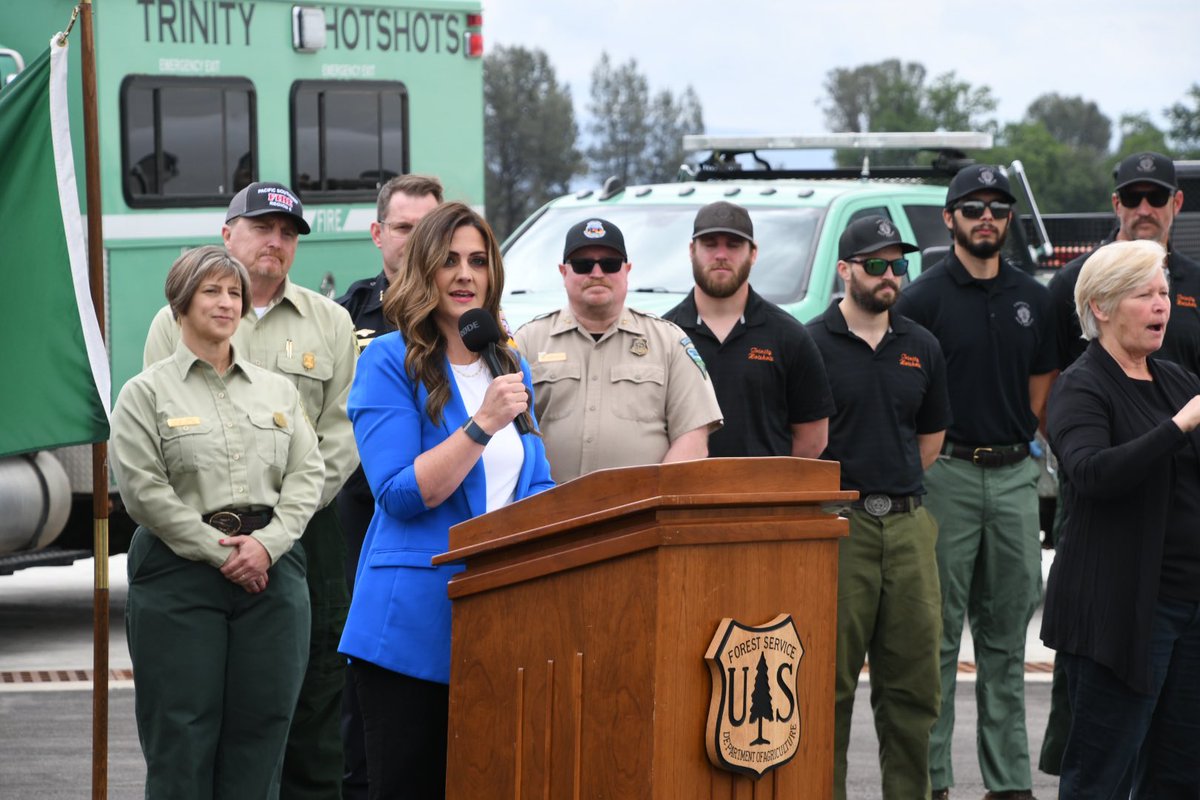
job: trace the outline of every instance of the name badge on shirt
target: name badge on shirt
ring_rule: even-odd
[[[166,421],[169,428],[175,428],[196,426],[201,424],[201,419],[197,416],[188,417],[170,418]]]
[[[559,362],[566,361],[567,357],[565,352],[538,352],[538,362],[542,363]]]

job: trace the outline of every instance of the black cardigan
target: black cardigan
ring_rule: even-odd
[[[1200,453],[1200,431],[1186,435],[1169,419],[1159,423],[1141,401],[1117,362],[1094,340],[1083,354],[1056,382],[1049,402],[1048,433],[1064,479],[1061,501],[1066,503],[1066,520],[1047,585],[1041,635],[1046,645],[1056,650],[1085,656],[1105,665],[1135,691],[1150,693],[1149,645],[1152,620],[1158,596],[1164,542],[1174,491],[1198,491],[1200,487],[1176,487],[1173,454],[1188,443]],[[1177,410],[1200,391],[1200,380],[1172,362],[1149,359],[1152,378]]]

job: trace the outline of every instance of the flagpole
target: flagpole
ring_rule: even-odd
[[[107,442],[101,441],[92,445],[93,481],[93,545],[95,566],[93,616],[93,701],[92,800],[105,800],[108,795],[109,655],[109,512]],[[105,291],[103,271],[103,244],[98,135],[97,89],[92,0],[81,0],[81,70],[82,74],[89,276],[92,298],[102,338],[105,332]]]

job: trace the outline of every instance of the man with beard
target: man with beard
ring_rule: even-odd
[[[1170,250],[1171,227],[1183,204],[1183,192],[1178,189],[1174,162],[1160,153],[1144,152],[1131,155],[1122,160],[1115,171],[1116,184],[1111,200],[1118,225],[1112,237],[1104,242],[1146,239],[1156,241],[1167,250],[1172,312],[1162,346],[1152,357],[1172,360],[1200,376],[1200,312],[1197,301],[1200,297],[1200,264],[1180,253]],[[1086,348],[1075,309],[1074,290],[1082,266],[1091,252],[1078,257],[1061,268],[1049,285],[1055,308],[1058,340],[1059,370],[1065,370]]]
[[[944,359],[938,342],[927,330],[891,310],[901,293],[899,285],[909,266],[905,254],[919,249],[903,241],[894,225],[883,216],[869,216],[853,222],[840,237],[837,269],[848,293],[807,326],[824,360],[837,410],[830,421],[829,442],[822,458],[841,462],[842,488],[860,492],[849,513],[850,535],[839,542],[837,656],[835,684],[835,800],[846,798],[847,753],[855,695],[864,660],[869,657],[872,705],[879,744],[883,799],[900,800],[930,797],[929,734],[939,712],[941,608],[935,548],[938,524],[923,506],[923,472],[939,455],[950,416]]]
[[[530,363],[536,415],[555,482],[559,484],[598,469],[705,458],[709,434],[721,426],[721,414],[705,364],[687,336],[674,323],[625,307],[630,264],[621,231],[609,221],[590,217],[568,229],[560,272],[568,295],[569,307],[537,317],[514,334],[518,348]]]
[[[930,771],[934,798],[947,798],[953,781],[951,757],[957,665],[965,614],[975,642],[978,756],[988,798],[1033,798],[1024,701],[1025,633],[1038,601],[1041,575],[1036,463],[1029,456],[1029,442],[1034,436],[1056,368],[1053,310],[1048,291],[1033,278],[1001,258],[1000,251],[1012,221],[1013,196],[1007,178],[998,167],[974,165],[960,171],[951,182],[943,215],[954,244],[947,258],[926,271],[903,292],[896,310],[929,330],[938,340],[945,356],[953,420],[941,455],[926,473],[927,507],[939,525],[937,552],[942,599],[941,712],[930,739]]]
[[[757,254],[751,217],[744,207],[720,200],[701,208],[696,216],[689,251],[696,286],[688,297],[664,316],[687,332],[708,368],[725,421],[723,428],[709,436],[709,456],[792,456],[817,458],[826,446],[829,416],[835,410],[820,355],[804,327],[785,311],[761,298],[747,282]]]
[[[252,183],[233,196],[221,234],[228,252],[248,267],[253,310],[242,319],[232,340],[236,351],[256,364],[290,379],[298,388],[307,416],[316,431],[326,474],[317,509],[300,540],[305,555],[311,610],[311,633],[307,668],[286,744],[280,796],[284,800],[339,798],[343,769],[343,752],[339,726],[341,699],[345,681],[345,659],[336,652],[350,601],[345,578],[345,545],[334,500],[340,488],[360,462],[345,405],[355,370],[357,353],[353,323],[345,310],[323,295],[292,283],[288,277],[301,235],[310,233],[299,199],[284,184]],[[180,327],[166,306],[152,321],[143,356],[147,365],[172,354],[180,337]]]

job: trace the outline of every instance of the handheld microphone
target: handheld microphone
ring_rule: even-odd
[[[470,351],[481,354],[486,364],[494,376],[516,371],[502,368],[497,351],[497,343],[503,340],[503,335],[495,318],[484,309],[477,308],[468,310],[462,314],[459,320],[459,332],[463,342]],[[532,431],[524,416],[519,416],[514,419],[519,434],[527,434]]]

